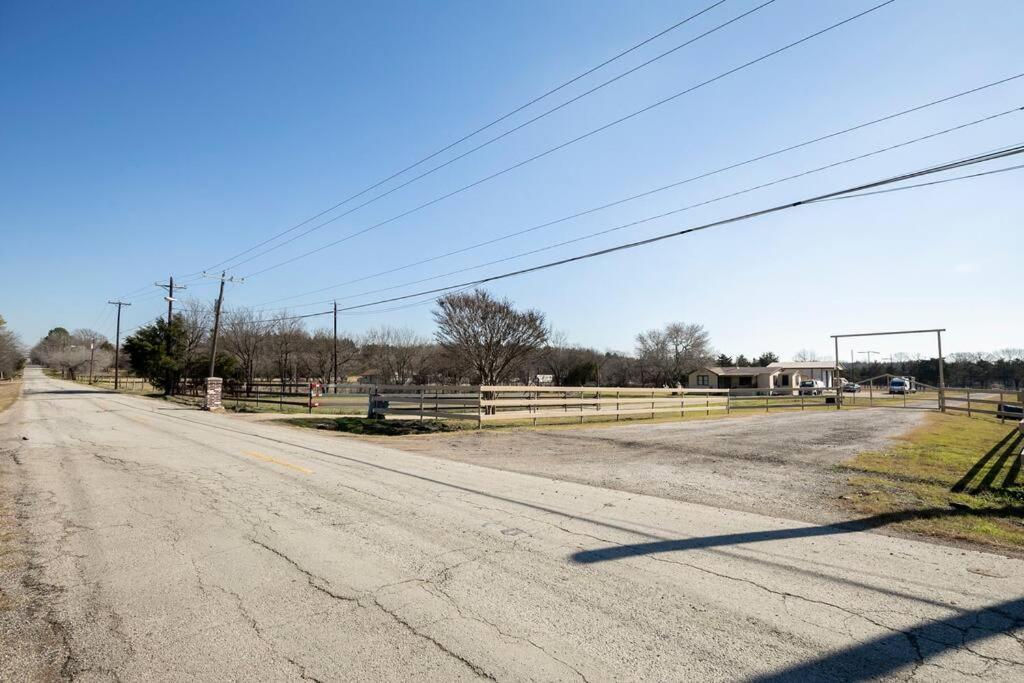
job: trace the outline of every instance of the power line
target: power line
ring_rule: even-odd
[[[1024,77],[1023,72],[918,105],[855,125],[708,171],[680,180],[565,216],[423,259],[346,281],[269,301],[258,305],[260,307],[334,289],[390,274],[490,245],[614,207],[757,162],[852,132],[982,91]]]
[[[1017,155],[1024,153],[1024,144],[1019,144],[999,152],[987,153],[962,160],[945,163],[923,169],[830,192],[791,202],[785,203],[688,228],[598,250],[484,278],[355,305],[337,309],[341,312],[364,309],[373,306],[447,292],[452,290],[473,287],[499,280],[511,278],[609,254],[632,249],[689,234],[829,200],[862,193],[915,178]],[[333,314],[333,309],[314,313],[263,320],[262,322],[274,322],[303,319]],[[1019,167],[1010,167],[993,171],[987,174],[1009,171]],[[982,173],[948,180],[955,180],[982,175]],[[914,189],[910,185],[905,189]]]
[[[298,255],[248,274],[244,277],[253,277],[288,264],[339,244],[412,214],[494,179],[615,126],[677,99],[685,95],[779,54],[891,4],[897,0],[885,0],[885,1],[859,13],[837,22],[708,79],[596,128],[489,175],[423,203],[389,218],[359,230],[344,237]],[[235,268],[262,255],[258,254],[231,266]],[[328,219],[324,224],[331,223],[335,219]]]
[[[597,85],[443,162],[343,212],[288,239],[268,248],[253,256],[229,267],[236,268],[243,264],[272,252],[325,226],[380,200],[501,140],[638,71],[774,3],[776,0],[767,1],[732,18]],[[241,254],[223,261],[219,265],[230,263],[238,256],[252,251],[256,248],[251,248]]]
[[[976,178],[1003,173],[1024,168],[1024,164],[1020,164],[1007,167],[950,178],[920,183],[899,187],[860,193],[837,197],[821,201],[834,201],[842,199],[853,199],[870,196],[920,188],[943,184],[956,181]]]
[[[485,131],[507,119],[599,70],[706,13],[727,1],[719,0],[643,40],[537,96],[518,106],[506,113],[407,166],[334,204],[330,207],[271,237],[223,261],[208,267],[207,270],[224,266],[236,258],[261,247],[329,213],[355,199],[377,188]]]
[[[608,234],[657,220],[779,184],[881,154],[997,119],[1010,114],[1024,112],[1024,107],[1017,107],[941,130],[810,169],[685,206],[563,241],[511,255],[487,262],[399,284],[326,300],[297,304],[296,307],[319,305],[338,299],[350,299],[423,283],[513,260]]]

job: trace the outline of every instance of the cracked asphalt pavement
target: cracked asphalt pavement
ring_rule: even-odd
[[[376,444],[245,421],[49,379],[30,367],[22,399],[0,417],[0,677],[4,680],[580,680],[810,680],[1019,681],[1024,679],[1024,562],[1002,556],[621,491],[400,452]]]

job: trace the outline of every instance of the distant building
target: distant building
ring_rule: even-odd
[[[688,388],[747,389],[758,389],[782,391],[798,388],[801,381],[810,380],[820,380],[828,387],[833,386],[835,363],[831,361],[799,361],[797,362],[774,362],[765,367],[754,366],[746,367],[722,367],[716,366],[703,368],[689,374]],[[844,366],[839,364],[839,369],[843,370]]]

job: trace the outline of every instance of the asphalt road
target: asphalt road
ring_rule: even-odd
[[[1020,681],[1024,675],[1024,562],[1005,557],[600,488],[409,454],[349,439],[244,421],[46,379],[30,369],[23,399],[0,417],[0,545],[0,679],[163,680],[648,680],[955,680]]]

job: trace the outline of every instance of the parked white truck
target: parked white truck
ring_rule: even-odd
[[[906,394],[915,393],[917,389],[913,378],[899,377],[891,378],[889,385],[889,394]]]

